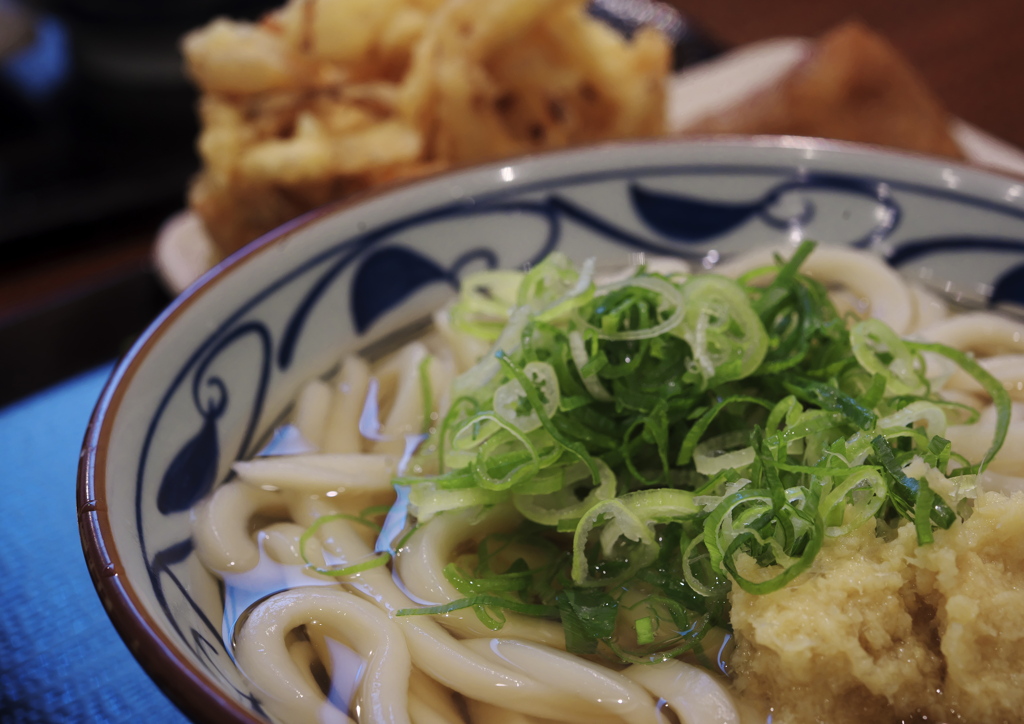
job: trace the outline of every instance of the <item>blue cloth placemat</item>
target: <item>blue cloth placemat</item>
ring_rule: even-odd
[[[65,722],[165,722],[183,724],[187,721],[142,670],[114,630],[94,590],[84,560],[77,528],[75,490],[79,452],[89,418],[112,366],[105,365],[0,410],[0,488],[4,510],[0,520],[0,720],[6,724]]]

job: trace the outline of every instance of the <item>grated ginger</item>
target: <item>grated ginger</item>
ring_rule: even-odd
[[[918,547],[912,523],[902,525],[891,540],[878,537],[870,524],[842,537],[827,541],[811,571],[786,588],[767,595],[751,595],[737,588],[732,595],[732,619],[738,645],[732,662],[738,689],[745,698],[771,707],[773,724],[923,722],[961,722],[984,724],[1020,721],[1024,706],[1024,492],[1006,496],[989,491],[978,498],[972,517],[936,534],[934,544]],[[756,564],[751,560],[744,575],[756,575]]]

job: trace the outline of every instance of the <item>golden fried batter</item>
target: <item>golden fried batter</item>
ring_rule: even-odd
[[[585,0],[293,0],[255,24],[217,19],[184,38],[183,49],[190,75],[201,90],[199,151],[204,167],[190,189],[189,202],[223,255],[310,209],[384,183],[493,159],[603,140],[663,135],[665,85],[670,65],[670,43],[660,32],[645,28],[627,40],[587,13]]]

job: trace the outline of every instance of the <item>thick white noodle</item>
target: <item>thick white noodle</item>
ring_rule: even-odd
[[[292,522],[281,521],[272,523],[259,531],[263,534],[263,551],[275,562],[286,565],[305,566],[300,547],[300,540],[305,531],[302,527]],[[305,547],[305,555],[311,562],[320,567],[325,567],[322,550],[319,539],[314,536],[307,541]]]
[[[678,257],[666,256],[650,256],[644,253],[633,255],[630,263],[614,263],[607,265],[598,265],[595,269],[593,281],[599,287],[624,280],[636,274],[640,267],[644,267],[647,273],[654,273],[663,275],[677,282],[681,282],[692,273],[692,267],[688,262]]]
[[[987,312],[974,312],[948,318],[919,331],[920,338],[941,343],[972,354],[978,359],[980,365],[992,374],[1004,386],[1013,400],[1024,402],[1024,323]],[[944,389],[960,390],[977,395],[984,395],[983,389],[975,379],[957,367],[949,376],[944,385]]]
[[[255,487],[270,490],[278,490],[316,495],[333,491],[337,493],[351,492],[358,495],[374,493],[388,495],[394,493],[391,482],[395,474],[398,462],[396,457],[384,454],[330,453],[262,457],[234,463],[233,470],[243,482]]]
[[[990,404],[982,411],[977,423],[972,425],[954,425],[947,428],[945,436],[952,444],[952,448],[973,462],[981,461],[992,442],[997,418],[995,406]],[[1024,403],[1012,402],[1010,424],[1004,444],[987,468],[994,473],[1013,476],[1018,475],[1024,468]]]
[[[450,405],[451,383],[460,371],[459,364],[454,349],[445,336],[438,330],[434,329],[423,336],[421,340],[435,360],[443,374],[432,378],[432,390],[434,397],[434,411],[438,414],[438,419],[445,414]]]
[[[800,271],[827,286],[846,290],[856,300],[852,305],[861,316],[870,316],[882,320],[899,334],[908,334],[915,326],[916,312],[916,300],[907,283],[895,270],[879,258],[858,250],[822,244],[818,246],[801,267]],[[718,265],[715,272],[736,278],[747,271],[774,264],[774,253],[789,259],[796,247],[785,247],[756,251]]]
[[[644,258],[645,267],[647,272],[660,274],[673,279],[675,281],[681,281],[693,272],[690,264],[684,260],[676,257],[658,256],[653,256]]]
[[[995,379],[999,381],[1013,400],[1024,402],[1024,354],[1002,354],[977,360],[980,366],[990,373]],[[976,395],[986,395],[982,386],[973,377],[962,370],[957,368],[946,381],[943,389],[967,392]]]
[[[434,423],[447,413],[451,401],[450,392],[456,373],[454,361],[448,357],[441,357],[433,355],[427,369],[427,375],[430,385],[432,397],[432,409],[430,414]],[[420,393],[422,398],[422,389]]]
[[[514,530],[523,520],[510,506],[495,506],[481,515],[474,509],[447,512],[436,516],[415,531],[396,559],[395,568],[404,585],[416,598],[436,604],[449,602],[464,597],[446,579],[442,569],[453,559],[453,551],[465,541],[478,542],[489,534]],[[564,649],[565,645],[563,627],[555,622],[543,621],[509,612],[500,633],[502,637],[525,639]],[[496,634],[483,625],[471,609],[463,609],[439,616],[437,620],[443,625],[463,637],[481,637]]]
[[[581,724],[597,724],[621,719],[632,724],[652,724],[659,720],[649,697],[623,697],[613,702],[600,703],[579,698],[563,687],[560,678],[537,680],[518,668],[479,654],[456,639],[429,615],[394,616],[394,621],[404,633],[415,665],[440,683],[468,697],[536,716],[560,718]],[[376,568],[342,579],[344,583],[376,603],[392,616],[396,610],[417,607],[397,586],[386,568]],[[325,549],[344,563],[359,562],[371,555],[371,551],[352,529],[347,521],[339,520],[324,524],[319,533]],[[294,501],[291,511],[294,519],[301,525],[310,525],[319,518],[333,512],[329,504],[322,500],[306,499]],[[564,667],[577,663],[564,653],[567,658]]]
[[[915,319],[912,327],[907,333],[914,333],[938,323],[950,316],[949,305],[938,295],[915,284],[911,284],[910,289],[915,301]]]
[[[300,588],[276,594],[254,608],[243,625],[236,643],[236,655],[240,667],[272,701],[267,708],[278,707],[289,716],[296,715],[307,721],[318,721],[320,711],[329,703],[319,688],[309,686],[308,676],[302,673],[287,648],[287,635],[300,626],[349,645],[365,660],[357,697],[360,724],[409,723],[407,693],[411,663],[404,637],[384,612],[374,605],[344,590],[332,588]]]
[[[742,724],[742,718],[725,681],[702,668],[674,659],[655,664],[634,665],[624,670],[623,674],[643,686],[656,697],[664,699],[683,724]]]
[[[410,691],[409,696],[409,716],[412,724],[465,724],[464,718],[451,719],[424,704],[425,703]]]
[[[295,664],[297,674],[299,674],[310,691],[316,691],[319,687],[313,674],[313,668],[321,662],[321,657],[309,640],[296,637],[292,640],[287,642],[287,654]],[[343,714],[348,721],[352,721],[347,714]]]
[[[981,366],[996,378],[1004,387],[1012,399],[1024,402],[1024,354],[1006,354],[989,357],[980,361]],[[975,391],[980,392],[982,388],[976,381],[971,378]]]
[[[456,374],[460,374],[472,368],[488,351],[488,345],[480,339],[454,329],[451,324],[446,309],[441,309],[433,315],[434,325],[443,339],[447,342],[451,349]]]
[[[1016,475],[1010,475],[998,473],[988,469],[978,476],[976,482],[979,489],[984,492],[993,491],[1009,496],[1016,492],[1024,492],[1024,477]]]
[[[324,436],[329,412],[333,403],[333,390],[329,384],[321,380],[313,380],[303,387],[298,398],[294,415],[294,424],[305,440],[319,449],[323,448]]]
[[[366,361],[357,355],[351,355],[344,361],[336,382],[334,398],[328,414],[322,449],[329,453],[356,453],[363,452],[363,439],[359,432],[359,420],[365,402],[370,376],[370,368]]]
[[[451,690],[441,685],[418,669],[413,667],[409,682],[410,716],[413,724],[464,724],[464,719],[453,698]]]
[[[380,364],[375,370],[373,376],[378,382],[378,402],[381,425],[379,431],[380,439],[372,443],[371,451],[401,455],[405,448],[405,436],[422,433],[423,403],[421,390],[420,365],[429,354],[427,348],[422,343],[414,342],[407,345]]]
[[[973,352],[977,357],[989,357],[1002,354],[1024,354],[1024,323],[988,312],[972,312],[951,317],[920,331],[920,336],[924,339],[941,343],[963,351]]]
[[[965,391],[956,389],[943,387],[943,388],[936,390],[938,396],[945,400],[966,406],[980,412],[988,403],[988,399]],[[957,422],[959,418],[966,414],[966,411],[960,412],[951,409],[948,412],[951,424]]]
[[[193,508],[191,515],[192,540],[199,559],[212,570],[224,573],[239,573],[252,569],[258,564],[260,556],[259,550],[250,530],[250,520],[259,513],[276,516],[283,515],[286,510],[284,500],[279,494],[263,490],[238,482],[230,482],[220,487],[210,496]]]
[[[406,448],[406,436],[417,435],[423,432],[424,414],[424,404],[420,366],[429,354],[425,345],[419,342],[412,342],[383,363],[373,374],[379,383],[378,404],[382,418],[378,439],[370,446],[373,452],[391,454],[401,456]],[[431,413],[438,413],[437,403],[443,400],[451,384],[453,371],[436,357],[430,356],[426,369],[434,404]]]
[[[645,714],[648,721],[664,722],[653,699],[640,687],[618,672],[569,653],[533,642],[502,638],[477,638],[464,640],[464,645],[481,656],[512,668],[541,681],[557,681],[559,690],[567,695],[600,707],[613,717],[623,715],[623,703],[631,702]],[[559,714],[553,710],[545,714],[558,720]],[[634,715],[626,721],[635,721]]]
[[[543,719],[518,712],[500,708],[487,703],[474,700],[466,700],[470,724],[548,724],[555,721],[551,719]]]

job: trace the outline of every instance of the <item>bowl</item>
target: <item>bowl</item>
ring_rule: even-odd
[[[362,349],[416,323],[451,296],[461,277],[484,268],[529,266],[556,249],[578,260],[624,263],[649,255],[678,256],[707,269],[746,249],[811,239],[873,251],[907,275],[967,305],[1024,305],[1024,182],[944,161],[818,140],[785,137],[730,140],[654,141],[607,145],[500,162],[442,175],[313,212],[264,237],[216,267],[171,304],[117,365],[96,407],[85,439],[78,486],[78,515],[85,556],[98,594],[126,645],[163,690],[187,715],[200,722],[259,722],[269,720],[259,698],[236,667],[221,630],[222,591],[197,562],[190,536],[190,507],[226,476],[232,461],[254,454],[304,382],[331,369],[342,354]]]

